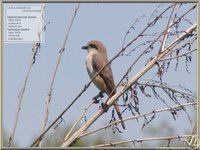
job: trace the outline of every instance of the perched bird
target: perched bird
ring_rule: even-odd
[[[82,47],[82,49],[84,49],[88,51],[87,57],[86,60],[86,67],[90,78],[93,78],[98,71],[108,63],[107,55],[107,51],[106,48],[103,43],[102,43],[99,41],[93,40],[89,42],[88,41],[87,45]],[[109,96],[112,97],[116,92],[116,90],[115,89],[111,95],[111,91],[115,88],[115,85],[111,68],[110,64],[109,64],[99,73],[93,81],[93,82],[96,86],[101,92],[101,93],[105,93]],[[123,128],[124,129],[125,129],[125,125],[123,121],[122,121],[123,119],[118,105],[117,102],[115,102],[114,107],[117,113],[120,120],[121,120],[121,124]]]

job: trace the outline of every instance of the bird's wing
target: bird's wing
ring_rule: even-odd
[[[107,95],[110,95],[111,91],[115,88],[115,85],[112,72],[110,65],[110,64],[106,66],[99,74],[100,77],[102,78],[106,85],[107,89],[107,91],[105,91]],[[102,56],[103,55],[96,54],[94,55],[93,56],[92,61],[93,67],[96,71],[97,72],[108,63],[108,59],[107,58]],[[125,129],[125,125],[118,105],[116,101],[114,105],[114,106],[118,116],[121,121],[121,126],[122,124],[123,129]],[[112,93],[115,94],[116,90]]]
[[[104,91],[108,94],[107,95],[113,96],[109,94],[111,93],[111,92],[115,87],[112,71],[110,65],[107,65],[99,74],[100,77],[102,78],[106,85],[107,89],[107,91]],[[108,63],[108,61],[106,57],[102,57],[101,55],[95,54],[94,56],[93,54],[93,58],[92,61],[93,67],[97,72]],[[123,129],[125,129],[125,125],[118,105],[116,101],[114,105],[114,106],[116,110],[118,116],[121,121],[121,126],[122,124]],[[116,90],[112,93],[115,94]]]
[[[108,89],[107,90],[109,91],[104,91],[109,95],[111,92],[115,87],[112,71],[110,65],[110,64],[106,66],[99,74],[100,77],[102,78],[106,85]],[[102,57],[102,55],[96,54],[94,55],[93,56],[92,62],[93,66],[93,67],[97,72],[108,63],[108,59],[106,57]]]

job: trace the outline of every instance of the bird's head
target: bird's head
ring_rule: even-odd
[[[87,45],[82,47],[82,49],[84,49],[88,51],[88,53],[91,52],[95,52],[95,51],[99,53],[104,54],[106,56],[107,56],[106,49],[106,48],[102,42],[94,40],[91,41],[87,43]]]

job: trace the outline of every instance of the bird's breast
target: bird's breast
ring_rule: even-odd
[[[87,56],[86,61],[86,65],[88,73],[91,79],[95,74],[92,63],[93,54],[90,54],[90,52]]]
[[[93,68],[93,63],[92,58],[93,60],[93,54],[95,53],[90,53],[87,55],[86,62],[86,66],[88,74],[90,78],[93,78],[97,72],[97,70]],[[95,79],[94,78],[93,82],[97,87],[100,91],[105,92],[106,90],[106,85],[103,80],[98,74]]]

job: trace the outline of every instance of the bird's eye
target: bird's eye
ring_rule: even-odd
[[[88,45],[92,48],[97,49],[99,49],[93,44]]]

